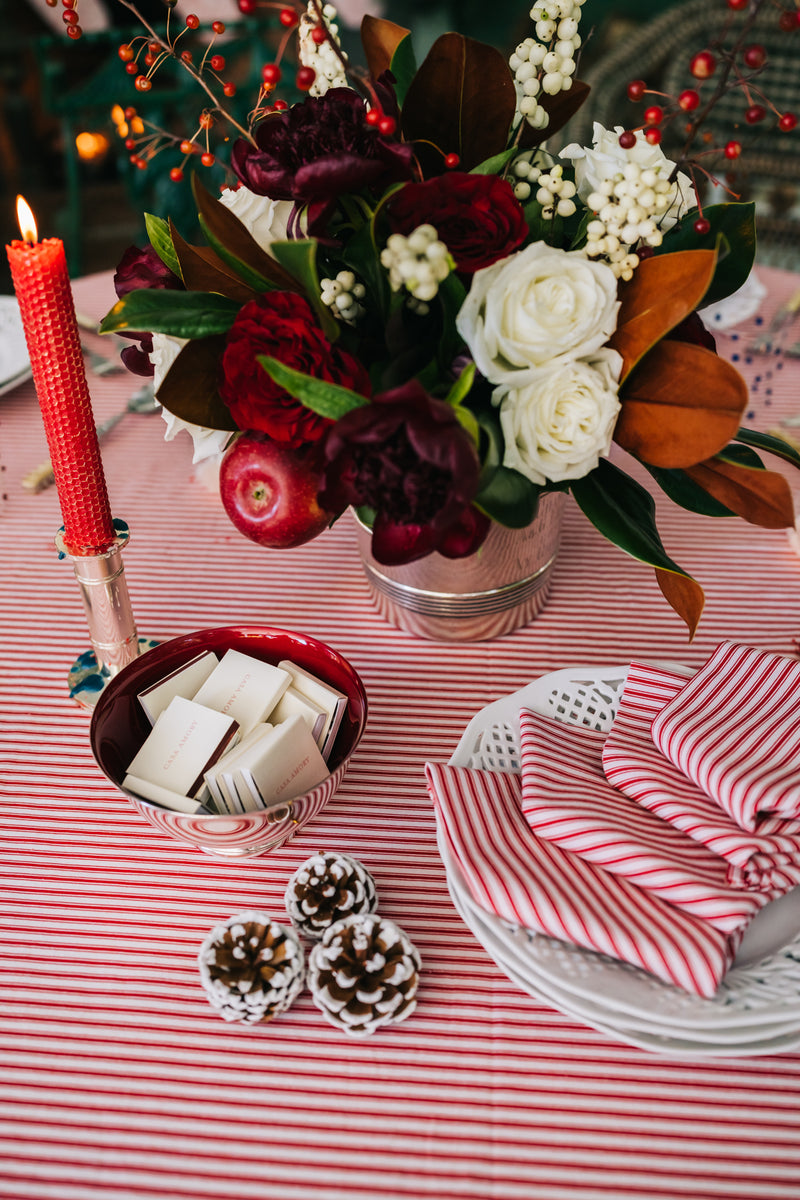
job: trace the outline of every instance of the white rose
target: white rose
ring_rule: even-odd
[[[559,151],[559,158],[572,160],[575,168],[575,180],[579,197],[585,202],[590,194],[597,191],[603,182],[621,176],[627,164],[633,162],[643,170],[652,169],[663,179],[667,180],[675,164],[665,156],[659,145],[650,145],[641,129],[636,134],[636,144],[627,150],[619,145],[619,136],[623,131],[622,125],[608,131],[596,121],[593,126],[593,150],[573,142]],[[696,199],[692,182],[687,174],[679,172],[673,184],[671,204],[667,213],[659,219],[659,227],[664,231],[672,227],[683,213],[696,205]]]
[[[220,202],[234,213],[262,249],[271,254],[270,246],[273,241],[286,240],[288,223],[294,206],[292,201],[277,201],[254,193],[243,185],[236,189],[226,189],[220,197]]]
[[[231,435],[229,431],[212,429],[184,421],[162,407],[161,415],[166,424],[165,440],[172,441],[183,429],[191,436],[194,448],[192,460],[194,464],[221,454]],[[182,348],[187,344],[187,340],[159,333],[153,333],[153,349],[149,356],[154,366],[154,392],[157,399],[159,389]]]
[[[475,273],[469,293],[456,319],[457,329],[469,347],[478,369],[490,382],[507,387],[520,387],[535,374],[536,368],[553,361],[565,362],[588,356],[599,350],[615,331],[618,308],[616,277],[605,263],[588,259],[581,251],[566,251],[538,242],[513,255]]]
[[[529,383],[508,390],[498,389],[494,399],[500,402],[500,419],[505,441],[504,465],[516,470],[538,485],[583,477],[597,466],[600,457],[608,454],[620,406],[617,386],[623,358],[615,351],[605,348],[589,360],[542,367]]]

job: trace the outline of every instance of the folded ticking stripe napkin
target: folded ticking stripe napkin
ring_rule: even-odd
[[[723,931],[743,930],[768,897],[732,886],[728,880],[729,863],[716,852],[614,788],[603,775],[602,751],[605,735],[525,710],[520,713],[522,801],[521,810],[530,828],[538,836],[627,880]]]
[[[441,834],[460,868],[475,904],[509,921],[638,966],[666,981],[706,998],[713,996],[731,962],[740,935],[727,934],[628,881],[535,835],[521,811],[521,777],[430,763],[426,765],[427,782]]]
[[[729,863],[728,882],[731,886],[762,891],[773,899],[800,883],[800,820],[768,816],[759,820],[756,833],[743,831],[731,816],[674,765],[653,743],[650,727],[665,707],[687,684],[687,673],[635,662],[630,667],[613,726],[603,746],[602,761],[607,781],[650,811],[723,857]]]
[[[722,643],[684,688],[665,706],[652,723],[652,739],[666,757],[724,809],[742,829],[755,832],[765,815],[800,818],[800,661],[728,642]]]

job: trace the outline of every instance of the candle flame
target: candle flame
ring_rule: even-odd
[[[22,196],[18,195],[16,201],[17,218],[23,240],[30,244],[35,244],[37,240],[37,228],[35,219],[32,211],[30,207]]]

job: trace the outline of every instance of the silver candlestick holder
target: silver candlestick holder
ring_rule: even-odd
[[[108,682],[141,653],[158,644],[157,640],[139,637],[129,597],[121,553],[131,535],[125,522],[115,519],[113,523],[116,535],[111,547],[98,554],[76,555],[70,552],[64,540],[63,526],[56,535],[55,542],[60,558],[70,558],[79,585],[88,623],[91,647],[76,659],[68,673],[68,686],[71,697],[84,708],[93,709]]]

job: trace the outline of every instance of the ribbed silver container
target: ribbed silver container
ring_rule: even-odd
[[[535,520],[523,530],[512,530],[493,523],[483,546],[473,555],[460,559],[448,559],[436,553],[401,567],[380,565],[371,554],[371,531],[359,523],[359,548],[370,589],[378,611],[390,623],[417,636],[438,641],[482,641],[502,636],[528,623],[542,611],[548,598],[552,567],[557,558],[566,493],[550,493],[541,498]]]

